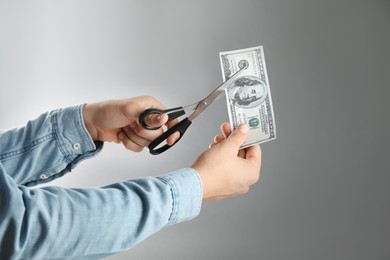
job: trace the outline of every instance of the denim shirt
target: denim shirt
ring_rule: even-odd
[[[97,155],[103,146],[103,142],[93,142],[85,127],[82,115],[83,104],[45,113],[38,118],[30,121],[23,127],[0,131],[0,259],[99,259],[128,249],[164,227],[191,219],[199,214],[202,202],[202,187],[198,173],[193,168],[185,168],[156,177],[149,177],[125,181],[98,188],[73,188],[49,187],[34,189],[28,187],[56,179],[69,172],[83,160]]]

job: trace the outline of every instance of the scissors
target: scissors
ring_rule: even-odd
[[[148,147],[149,151],[152,155],[156,155],[166,151],[177,143],[182,137],[194,119],[208,107],[241,73],[241,72],[247,68],[247,66],[243,67],[218,87],[206,97],[198,102],[187,106],[182,107],[182,106],[164,110],[153,108],[147,109],[142,112],[139,117],[139,122],[141,126],[145,129],[152,130],[157,130],[162,126],[156,127],[151,127],[145,123],[145,117],[152,114],[168,114],[168,122],[173,120],[181,116],[185,115],[189,115],[170,128],[161,135],[151,142]],[[171,135],[176,132],[179,132],[180,134],[179,138],[171,145],[166,144],[161,146],[162,142],[163,142]]]

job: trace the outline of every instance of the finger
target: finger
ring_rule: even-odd
[[[256,171],[251,171],[250,178],[247,180],[249,181],[248,184],[251,185],[255,184],[259,180],[260,176],[261,160],[261,155],[262,155],[260,146],[259,145],[255,145],[246,149],[247,151],[246,155],[246,159],[256,165],[257,169]]]
[[[117,139],[120,141],[118,142],[122,142],[126,137],[126,135],[123,130],[124,129],[120,130],[117,136]]]
[[[175,132],[169,136],[166,140],[168,145],[173,145],[180,137],[180,132],[177,131]],[[171,121],[166,124],[168,128],[168,129],[172,127],[179,122],[177,121],[179,120],[175,119]]]
[[[163,134],[163,129],[161,128],[154,130],[150,130],[144,129],[138,122],[134,122],[127,126],[122,129],[128,130],[130,129],[133,131],[128,133],[132,135],[130,136],[136,135],[140,138],[142,138],[151,141],[155,140],[156,138],[162,134]]]
[[[153,127],[160,127],[164,125],[167,121],[168,119],[168,115],[164,114],[148,114],[144,119],[145,122],[148,126]]]
[[[121,141],[125,148],[132,151],[136,152],[140,152],[142,151],[144,147],[139,145],[133,141],[131,139],[127,138],[125,133],[123,133],[124,137]]]
[[[141,125],[136,122],[133,122],[130,126],[134,133],[140,137],[150,141],[149,143],[157,138],[164,133],[163,128],[158,129],[154,130],[150,130],[144,129]],[[179,131],[174,133],[172,134],[166,139],[167,144],[170,145],[174,144],[175,141],[179,139],[180,135]],[[177,122],[177,120],[172,120],[174,121],[172,122],[168,122],[167,125],[173,126],[175,121]],[[161,119],[161,123],[165,121],[167,121],[165,119]],[[134,137],[134,141],[138,138]],[[165,115],[163,115],[167,117],[166,119],[169,117]]]
[[[219,143],[225,140],[225,137],[221,134],[219,134],[215,136],[214,139],[214,143]]]
[[[247,135],[249,131],[249,126],[248,126],[245,124],[240,124],[238,128],[235,130],[234,130],[232,134],[227,138],[225,143],[226,143],[233,146],[233,149],[237,149],[237,152],[239,149],[244,143],[246,139]]]
[[[180,132],[176,131],[167,138],[166,141],[168,145],[173,145],[180,137]]]
[[[142,147],[146,147],[147,146],[150,144],[151,140],[143,138],[143,137],[138,135],[134,130],[134,129],[128,126],[127,126],[123,128],[123,132],[125,133],[127,139],[129,139],[134,143]]]
[[[211,143],[209,146],[209,148],[211,148],[216,145],[218,144],[216,143]]]
[[[258,164],[261,165],[261,159],[262,153],[260,145],[256,145],[246,148],[246,159],[253,162]]]
[[[230,123],[226,122],[222,124],[220,128],[222,133],[223,133],[224,137],[227,138],[231,133],[231,128]]]
[[[138,145],[133,142],[129,139],[125,139],[122,143],[123,143],[124,147],[128,150],[135,152],[139,152],[143,151],[144,147]]]

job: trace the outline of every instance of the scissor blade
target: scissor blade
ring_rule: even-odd
[[[194,113],[191,114],[189,118],[191,121],[195,118],[211,104],[233,81],[238,78],[242,71],[246,69],[246,67],[243,67],[238,71],[234,74],[227,80],[218,87],[205,98],[199,102],[194,112]]]
[[[186,115],[189,115],[194,112],[199,104],[199,102],[195,102],[197,103],[194,103],[190,105],[183,107],[183,109]]]

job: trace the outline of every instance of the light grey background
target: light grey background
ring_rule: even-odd
[[[188,1],[22,1],[0,0],[0,129],[19,125],[47,110],[79,103],[147,94],[153,95],[168,106],[191,104],[206,95],[222,81],[218,52],[260,45],[264,46],[276,117],[277,140],[262,145],[263,155],[262,178],[247,195],[228,200],[204,204],[200,216],[194,220],[165,229],[129,251],[108,259],[217,259],[240,260],[263,259],[269,260],[292,259],[301,260],[318,259],[390,259],[390,173],[389,142],[390,8],[389,0],[292,0]],[[147,151],[137,154],[125,151],[122,147],[108,144],[99,157],[83,163],[72,174],[52,183],[67,187],[98,186],[125,179],[159,174],[190,165],[207,146],[217,132],[220,124],[227,119],[225,104],[222,98],[198,119],[175,148],[160,156],[150,156]]]

